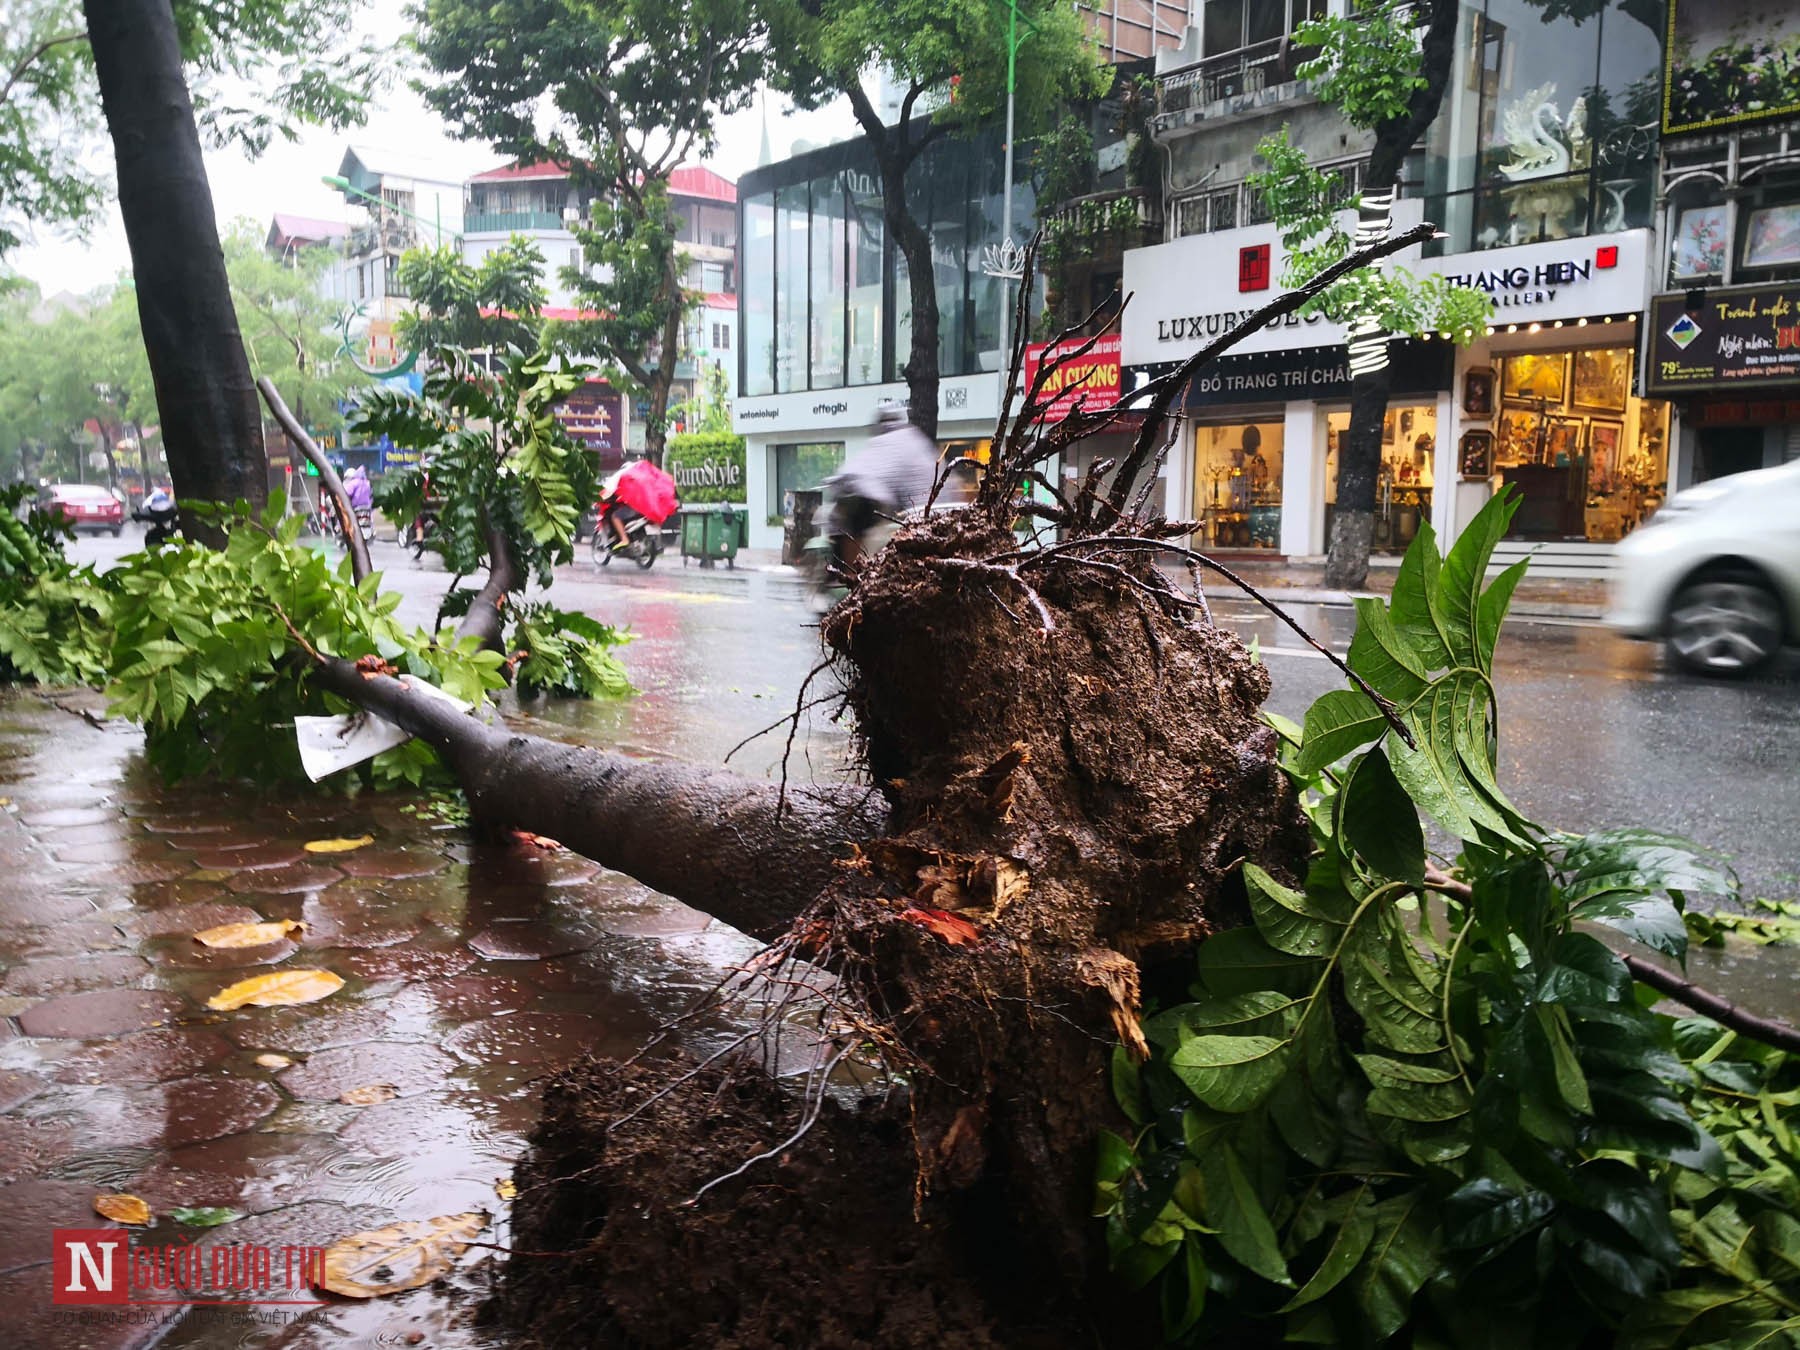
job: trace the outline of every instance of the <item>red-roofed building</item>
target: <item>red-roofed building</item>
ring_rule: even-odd
[[[564,267],[582,265],[581,250],[572,227],[590,209],[594,192],[576,183],[565,164],[521,161],[495,167],[470,178],[465,186],[463,250],[466,260],[476,264],[520,233],[533,241],[546,258],[547,317],[577,318],[573,292],[561,277]],[[704,296],[701,305],[689,316],[683,332],[683,351],[672,396],[675,402],[690,396],[703,363],[734,371],[737,315],[736,187],[731,180],[702,165],[675,169],[670,178],[672,205],[681,222],[676,244],[687,261],[686,285]],[[641,423],[631,429],[641,439]]]

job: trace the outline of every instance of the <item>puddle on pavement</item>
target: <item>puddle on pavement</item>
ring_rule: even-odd
[[[27,695],[0,699],[0,1053],[0,1291],[16,1318],[1,1341],[26,1346],[300,1347],[374,1344],[473,1347],[488,1344],[468,1316],[486,1288],[496,1253],[473,1249],[446,1282],[387,1298],[315,1308],[132,1309],[137,1321],[83,1323],[57,1318],[51,1307],[51,1229],[106,1227],[89,1205],[104,1190],[138,1194],[160,1215],[175,1207],[228,1206],[246,1217],[213,1229],[185,1228],[166,1218],[135,1235],[138,1245],[264,1243],[275,1249],[276,1298],[283,1297],[280,1252],[399,1222],[480,1209],[495,1216],[481,1240],[505,1244],[507,1203],[498,1193],[534,1121],[543,1076],[584,1053],[628,1054],[754,949],[746,939],[625,878],[568,853],[483,844],[403,809],[414,799],[264,795],[153,783],[130,728],[96,729]],[[344,987],[314,1005],[209,1012],[207,998],[248,974],[319,967],[343,977]],[[294,938],[259,948],[206,950],[191,935],[214,925],[283,919],[306,925]],[[307,853],[305,841],[369,833],[375,842],[351,853]],[[341,1093],[381,1085],[386,1100],[347,1106]],[[720,1031],[699,1027],[691,1043],[703,1050]]]

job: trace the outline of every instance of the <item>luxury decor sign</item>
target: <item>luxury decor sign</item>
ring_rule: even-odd
[[[1651,347],[1645,392],[1655,395],[1671,395],[1693,390],[1756,387],[1779,381],[1800,381],[1800,282],[1721,291],[1705,291],[1657,296],[1652,303],[1649,328]]]

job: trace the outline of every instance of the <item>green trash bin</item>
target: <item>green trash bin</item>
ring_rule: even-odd
[[[718,560],[724,560],[733,568],[740,543],[740,525],[737,511],[731,506],[705,505],[682,508],[681,513],[681,553],[685,564],[689,558],[698,558],[703,567],[710,567]]]

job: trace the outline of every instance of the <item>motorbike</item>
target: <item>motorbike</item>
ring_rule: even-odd
[[[173,497],[167,492],[159,488],[146,497],[138,510],[132,512],[133,519],[146,524],[145,543],[146,548],[158,547],[173,538],[176,530],[177,507]]]
[[[662,548],[662,527],[653,524],[639,513],[625,525],[628,543],[621,545],[612,526],[612,504],[607,504],[602,507],[595,525],[592,543],[593,559],[598,566],[607,566],[616,553],[635,562],[640,569],[647,570],[653,565]]]
[[[372,543],[374,538],[372,508],[356,508],[354,512],[357,523],[358,532],[365,545]]]
[[[803,548],[801,569],[807,580],[809,608],[816,614],[824,614],[846,596],[850,579],[842,557],[841,541],[845,537],[835,532],[831,526],[836,500],[831,483],[827,483],[825,496],[814,518],[824,526]],[[901,521],[882,514],[859,539],[862,557],[865,562],[883,549],[899,529]],[[915,511],[906,513],[910,517],[923,513]]]

